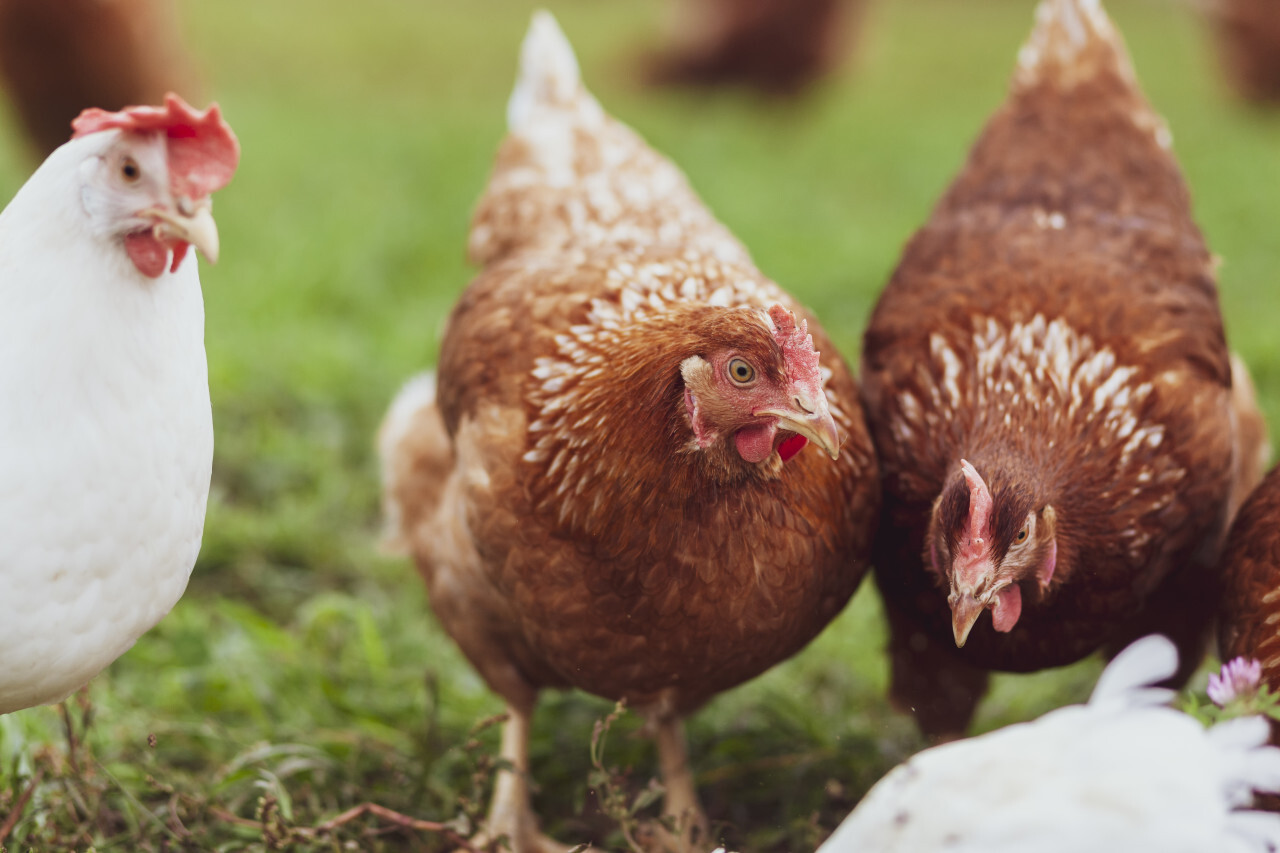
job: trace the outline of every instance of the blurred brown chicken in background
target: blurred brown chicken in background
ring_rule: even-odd
[[[667,29],[670,47],[650,59],[649,79],[663,85],[744,85],[775,96],[795,94],[835,67],[854,43],[867,0],[677,0]]]
[[[1219,53],[1230,82],[1241,96],[1252,101],[1280,103],[1280,3],[1275,0],[1209,0],[1204,4],[1217,32]]]
[[[0,0],[0,76],[19,120],[42,158],[70,138],[72,120],[87,106],[116,110],[132,105],[162,102],[167,91],[180,92],[187,100],[200,100],[196,75],[181,40],[172,0]]]

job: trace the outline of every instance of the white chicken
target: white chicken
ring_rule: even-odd
[[[1206,729],[1194,718],[1165,706],[1172,692],[1148,686],[1174,673],[1178,658],[1171,642],[1157,635],[1133,643],[1107,667],[1088,704],[1058,709],[1037,720],[925,750],[882,778],[818,852],[934,853],[1050,853],[1159,851],[1163,853],[1239,853],[1276,850],[1280,844],[1280,816],[1250,810],[1254,792],[1280,790],[1280,749],[1267,746],[1268,724],[1260,717],[1242,718]]]
[[[195,260],[184,260],[190,244],[215,261],[219,247],[208,196],[229,181],[239,159],[239,144],[215,106],[199,113],[171,94],[163,107],[132,107],[117,113],[87,109],[73,124],[75,137],[51,154],[0,214],[0,713],[61,700],[110,664],[171,609],[184,591],[200,546],[211,474],[213,434],[203,334],[203,303]]]

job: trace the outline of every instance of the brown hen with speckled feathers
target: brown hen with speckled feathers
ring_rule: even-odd
[[[1277,626],[1280,612],[1280,466],[1271,471],[1245,501],[1231,528],[1221,562],[1224,588],[1218,628],[1219,652],[1224,662],[1239,657],[1256,659],[1261,663],[1263,682],[1274,692],[1280,692],[1280,630]],[[1272,720],[1272,743],[1280,743],[1280,724]],[[1280,805],[1280,798],[1272,798],[1272,807]]]
[[[391,534],[418,561],[437,617],[490,685],[510,706],[502,753],[517,771],[500,775],[488,823],[489,837],[509,833],[517,851],[552,847],[537,834],[526,787],[528,723],[539,689],[567,686],[626,701],[651,717],[667,792],[666,808],[686,829],[666,842],[676,850],[702,846],[708,840],[685,758],[680,716],[797,652],[844,606],[864,573],[879,502],[878,474],[853,380],[831,343],[794,300],[756,270],[747,253],[698,201],[677,169],[605,113],[581,85],[572,51],[549,16],[535,15],[508,114],[510,130],[474,219],[469,249],[483,270],[465,291],[449,319],[438,367],[438,386],[425,376],[406,386],[386,419],[381,436]]]
[[[1032,36],[1022,51],[1009,99],[987,125],[963,169],[925,227],[914,236],[875,311],[863,344],[863,393],[885,480],[885,515],[873,560],[891,624],[892,696],[931,736],[955,736],[966,730],[991,670],[1029,671],[1071,663],[1099,649],[1113,651],[1147,632],[1165,632],[1179,644],[1182,678],[1198,665],[1212,613],[1217,552],[1230,512],[1261,474],[1264,434],[1246,371],[1228,357],[1210,256],[1192,219],[1189,195],[1169,149],[1168,131],[1139,92],[1123,44],[1096,0],[1043,0]]]

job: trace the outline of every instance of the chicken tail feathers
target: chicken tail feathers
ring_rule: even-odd
[[[1261,853],[1278,849],[1280,816],[1253,810],[1255,795],[1280,788],[1280,749],[1266,745],[1270,726],[1262,717],[1230,720],[1207,730],[1197,721],[1163,704],[1173,693],[1148,686],[1171,675],[1177,667],[1177,651],[1170,640],[1154,634],[1129,645],[1106,668],[1088,705],[1058,709],[1037,720],[925,750],[880,780],[818,853],[852,853],[865,850],[896,852],[951,849],[994,851],[1035,851],[1091,849],[1159,850],[1180,849]],[[1057,768],[1051,775],[1041,772],[1046,765]]]
[[[1106,80],[1105,87],[1116,90],[1114,95],[1127,111],[1135,126],[1152,134],[1160,148],[1171,149],[1172,137],[1166,123],[1151,107],[1142,94],[1123,38],[1108,17],[1099,0],[1040,0],[1032,33],[1019,52],[1013,87],[1015,93],[1028,91],[1042,85],[1052,85],[1066,92],[1096,80]]]
[[[1123,39],[1115,29],[1098,0],[1041,0],[1036,12],[1036,21],[1031,35],[1019,52],[1016,85],[1028,87],[1047,80],[1055,80],[1067,89],[1107,71],[1116,73],[1131,84],[1136,79]]]
[[[1248,848],[1242,845],[1240,849],[1273,851],[1280,848],[1280,815],[1260,810],[1263,806],[1256,801],[1256,794],[1273,795],[1280,791],[1280,750],[1268,744],[1271,726],[1265,717],[1251,716],[1217,723],[1206,733],[1218,765],[1217,770],[1222,798],[1233,808],[1228,817],[1228,825],[1233,835],[1249,843]]]
[[[514,133],[528,128],[540,107],[572,108],[585,96],[577,60],[572,47],[553,16],[545,10],[537,10],[533,15],[530,27],[521,47],[517,80],[507,107],[508,129]]]
[[[1129,645],[1112,660],[1099,679],[1089,701],[1090,706],[1113,703],[1128,707],[1163,704],[1173,696],[1172,691],[1149,686],[1173,676],[1178,666],[1178,655],[1173,643],[1163,635],[1149,635]]]
[[[935,212],[932,224],[939,224],[960,212],[988,205],[1005,212],[1024,205],[1035,218],[1035,208],[1063,213],[1063,224],[1086,220],[1118,221],[1119,212],[1162,223],[1177,233],[1178,246],[1201,242],[1191,218],[1190,198],[1171,151],[1173,135],[1142,93],[1121,36],[1097,0],[1040,0],[1033,29],[1020,51],[1007,102],[992,117],[971,152],[966,165]]]
[[[412,530],[418,519],[433,515],[453,460],[452,446],[436,404],[436,377],[433,370],[414,375],[398,392],[387,412],[378,433],[377,444],[381,465],[384,524],[381,545],[385,552],[393,554],[409,554]]]
[[[680,241],[690,249],[712,253],[721,259],[751,263],[745,250],[704,207],[675,165],[651,149],[634,131],[610,117],[584,85],[574,51],[553,17],[543,10],[535,13],[521,48],[518,76],[507,107],[509,135],[499,150],[488,187],[477,206],[468,245],[468,258],[482,267],[521,250],[553,251],[565,246],[648,245],[671,240],[671,221],[680,220]]]

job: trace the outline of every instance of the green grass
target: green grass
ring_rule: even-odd
[[[214,485],[203,550],[187,594],[171,615],[91,686],[87,746],[69,754],[56,710],[41,707],[0,718],[0,822],[37,771],[42,779],[9,840],[9,850],[439,850],[449,846],[438,833],[372,832],[387,823],[363,818],[319,838],[300,832],[369,799],[424,820],[451,820],[470,791],[477,759],[497,746],[492,728],[469,749],[472,726],[501,707],[435,624],[412,566],[377,554],[378,490],[372,436],[386,404],[403,378],[434,361],[443,317],[472,274],[462,256],[469,216],[499,141],[517,48],[533,4],[510,0],[345,3],[332,0],[223,1],[182,5],[188,40],[245,148],[242,169],[216,202],[225,259],[204,271],[208,347],[217,434]],[[956,171],[984,119],[999,103],[1032,12],[1028,0],[875,0],[857,55],[837,76],[800,103],[770,104],[733,92],[706,97],[644,89],[635,79],[636,57],[658,38],[660,7],[654,2],[569,0],[552,5],[580,55],[587,82],[604,104],[682,166],[708,203],[751,249],[761,268],[813,307],[851,361],[871,306],[905,242]],[[691,750],[705,802],[732,842],[752,850],[809,849],[887,768],[921,745],[908,721],[886,708],[883,627],[873,590],[867,585],[836,623],[800,656],[710,704],[690,721]],[[1220,286],[1233,345],[1251,362],[1269,418],[1280,416],[1280,116],[1252,112],[1226,98],[1206,35],[1189,14],[1164,2],[1114,0],[1111,11],[1126,34],[1147,93],[1170,123],[1209,243],[1224,259]],[[589,807],[587,740],[608,704],[581,694],[548,695],[535,721],[534,771],[548,830],[564,839],[619,840]],[[1090,661],[1061,672],[998,679],[978,726],[994,727],[1085,696],[1099,665]],[[639,788],[656,770],[643,739],[613,736],[608,756]],[[0,192],[15,191],[32,167],[12,133],[0,141]],[[70,703],[81,731],[84,701]]]

